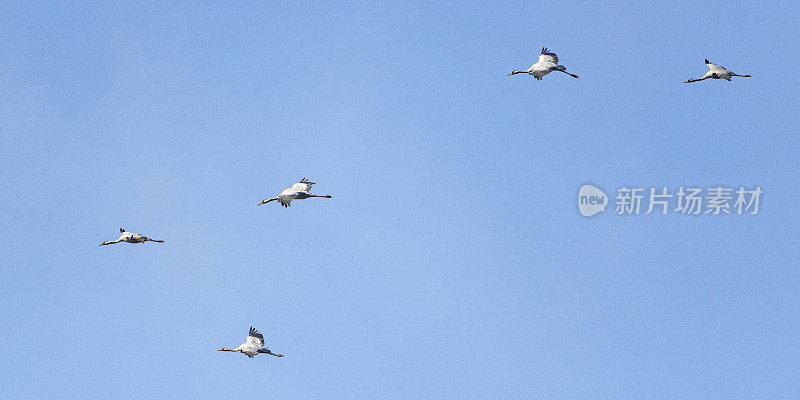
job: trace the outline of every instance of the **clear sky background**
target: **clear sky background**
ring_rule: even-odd
[[[4,398],[163,399],[233,398],[330,399],[787,399],[800,397],[800,271],[798,267],[798,82],[797,2],[534,2],[348,3],[295,1],[282,4],[254,2],[228,6],[209,4],[22,2],[0,6],[0,300],[0,392]],[[762,186],[761,212],[755,216],[579,216],[575,203],[579,186],[594,183],[611,194],[620,186]],[[303,176],[318,182],[313,191],[335,198],[297,201],[288,209],[258,201],[277,194]],[[529,67],[546,45],[579,80],[555,72],[541,81],[508,72]],[[285,358],[216,352],[242,343],[251,325],[261,330],[269,347]],[[753,78],[681,84],[706,72],[705,58]],[[100,242],[117,239],[120,226],[167,242],[97,247]]]

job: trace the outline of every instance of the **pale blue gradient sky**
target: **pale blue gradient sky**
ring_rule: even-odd
[[[70,398],[483,399],[487,398],[610,399],[784,399],[800,397],[798,222],[798,43],[796,2],[687,2],[586,4],[553,2],[375,4],[322,2],[211,4],[24,2],[0,5],[0,180],[0,300],[0,390],[4,398]],[[576,190],[586,182],[612,191],[620,186],[762,186],[764,193],[759,216],[578,216]],[[319,182],[314,191],[336,198],[298,201],[289,209],[255,205],[305,175]],[[580,80],[556,73],[539,82],[528,76],[504,76],[513,69],[527,68],[547,45]],[[281,359],[215,352],[242,343],[251,324],[261,330],[271,348],[287,356]],[[705,74],[704,57],[754,78],[683,85],[683,80]],[[119,227],[167,241],[163,244],[96,246],[117,237]]]

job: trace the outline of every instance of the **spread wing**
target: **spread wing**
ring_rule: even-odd
[[[263,347],[264,343],[263,335],[261,334],[255,329],[251,326],[250,329],[247,339],[247,344],[248,344],[259,347]]]
[[[708,59],[705,59],[705,63],[709,68],[712,71],[724,71],[727,69],[724,67],[716,64],[710,63]]]
[[[294,198],[294,193],[290,193],[292,194],[286,195],[282,194],[278,196],[278,200],[282,206],[287,207],[289,207],[291,202]]]
[[[302,178],[299,182],[294,184],[291,188],[292,190],[297,191],[308,192],[312,189],[311,188],[315,183],[316,182],[311,182],[306,179],[307,178]]]
[[[303,182],[298,182],[300,183],[296,183],[290,188],[294,191],[298,191],[307,192],[311,190],[312,186],[315,183]]]
[[[558,58],[556,54],[551,52],[546,48],[543,48],[540,55],[539,56],[538,63],[551,63],[557,65],[558,63]]]

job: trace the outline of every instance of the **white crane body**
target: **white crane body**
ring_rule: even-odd
[[[558,58],[555,53],[549,52],[547,48],[542,48],[538,61],[532,65],[528,70],[516,70],[511,72],[508,76],[522,73],[526,73],[533,76],[538,80],[540,80],[546,75],[554,71],[562,72],[578,79],[578,75],[567,72],[564,66],[558,64]]]
[[[113,241],[107,241],[100,244],[100,246],[114,244],[123,242],[132,243],[143,243],[149,241],[163,243],[163,240],[155,240],[139,234],[125,231],[124,228],[120,228],[121,235],[117,240]]]
[[[223,347],[217,351],[222,351],[239,352],[246,355],[250,358],[262,353],[278,357],[283,357],[283,355],[274,353],[264,346],[264,342],[263,335],[251,326],[249,332],[246,342],[234,349],[225,348]]]
[[[724,67],[716,64],[711,63],[708,59],[705,59],[705,64],[708,66],[709,70],[700,78],[695,79],[693,78],[686,81],[683,83],[687,83],[698,82],[707,79],[722,79],[730,81],[733,76],[744,77],[752,77],[749,75],[740,75],[728,70]]]
[[[314,197],[329,198],[333,197],[330,195],[315,195],[310,193],[310,191],[315,182],[311,182],[304,178],[299,182],[292,185],[292,187],[283,190],[278,196],[264,200],[258,204],[259,206],[276,200],[284,207],[290,207],[293,199],[305,199]]]

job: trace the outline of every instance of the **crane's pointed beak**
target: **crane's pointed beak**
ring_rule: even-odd
[[[281,354],[275,354],[276,357],[285,357]]]

